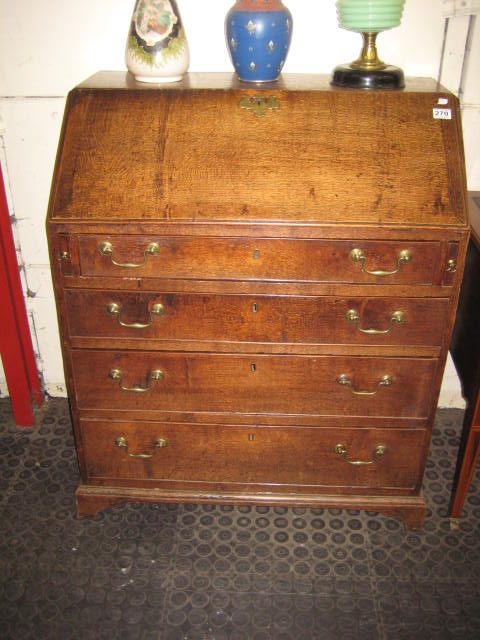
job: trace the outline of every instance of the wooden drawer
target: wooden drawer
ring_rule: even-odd
[[[80,409],[97,410],[232,413],[263,414],[285,414],[370,416],[427,417],[430,406],[430,393],[437,360],[426,358],[393,358],[242,355],[188,353],[92,351],[74,350],[72,355],[78,405]]]
[[[345,241],[251,238],[116,236],[81,235],[79,239],[80,269],[83,276],[141,277],[267,281],[294,281],[387,284],[432,284],[440,256],[440,242],[367,241],[359,240]]]
[[[330,491],[353,492],[373,488],[392,492],[414,488],[418,480],[425,439],[424,430],[388,429],[355,429],[223,426],[198,424],[92,421],[86,420],[81,422],[88,480],[102,484],[148,486],[165,487],[166,483],[181,488],[181,483],[206,483],[210,485],[243,485],[262,484],[272,492],[288,485],[294,486],[296,491],[324,488]],[[350,464],[353,462],[372,463],[368,464]]]
[[[440,346],[448,310],[448,299],[409,298],[405,299],[375,298],[351,298],[283,296],[216,295],[153,293],[128,293],[116,291],[100,291],[66,290],[65,297],[70,338],[93,338],[146,339],[154,341],[235,342],[297,344],[421,345]]]

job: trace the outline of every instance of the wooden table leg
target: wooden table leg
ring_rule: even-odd
[[[458,459],[451,504],[450,515],[451,520],[457,520],[460,516],[476,466],[480,452],[480,400],[479,393],[480,389],[477,389],[476,400],[472,405],[472,408],[467,408],[464,424],[464,431]],[[452,528],[455,528],[455,523],[452,523]]]

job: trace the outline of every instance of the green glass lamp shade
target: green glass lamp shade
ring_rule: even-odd
[[[404,87],[404,78],[403,71],[397,67],[385,64],[378,58],[376,46],[376,37],[379,32],[393,28],[400,24],[406,0],[338,0],[336,4],[339,24],[342,28],[361,33],[363,38],[363,47],[359,58],[350,64],[336,66],[333,75],[332,84],[344,87],[367,89],[400,89]]]
[[[396,27],[400,24],[405,2],[405,0],[338,0],[336,4],[339,24],[343,28],[362,33],[376,33]]]

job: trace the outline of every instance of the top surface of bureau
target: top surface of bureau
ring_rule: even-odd
[[[456,98],[432,81],[412,80],[402,92],[367,92],[333,89],[323,76],[285,75],[279,82],[255,87],[237,82],[231,74],[189,74],[183,82],[160,88],[137,84],[126,73],[102,72],[69,93],[50,204],[50,221],[61,223],[192,223],[261,224],[277,223],[314,225],[374,225],[378,227],[467,227],[465,197],[460,118]],[[433,112],[441,103],[450,113],[450,119],[436,119]],[[251,109],[264,106],[275,106],[259,116]]]

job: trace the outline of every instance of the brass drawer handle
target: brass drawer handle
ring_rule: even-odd
[[[413,258],[412,252],[408,250],[401,250],[398,256],[396,269],[392,271],[387,271],[379,270],[371,271],[366,269],[366,264],[367,258],[365,252],[361,249],[356,248],[351,251],[349,255],[350,259],[354,263],[362,262],[362,271],[370,275],[381,277],[394,275],[399,272],[402,265],[410,262]]]
[[[121,320],[121,315],[123,311],[121,306],[118,303],[112,302],[107,305],[107,310],[110,315],[117,317],[118,324],[123,327],[137,329],[144,329],[149,327],[153,324],[154,316],[161,316],[165,312],[165,308],[161,303],[157,303],[152,306],[150,312],[150,321],[147,323],[126,323]]]
[[[150,381],[149,385],[146,387],[126,387],[122,385],[122,380],[123,374],[120,369],[111,369],[109,373],[109,377],[113,380],[118,380],[119,384],[121,390],[129,392],[140,393],[146,392],[152,390],[153,386],[153,382],[161,381],[164,377],[164,373],[158,369],[151,372],[149,377]]]
[[[375,463],[377,458],[386,454],[387,449],[384,445],[380,445],[376,446],[373,452],[373,459],[368,461],[363,461],[357,460],[353,461],[348,459],[348,451],[345,445],[341,444],[337,444],[334,448],[334,452],[340,456],[341,454],[346,462],[352,465],[358,466],[362,466],[371,465]]]
[[[446,272],[449,273],[456,273],[457,271],[457,265],[456,260],[452,259],[449,259],[447,265]]]
[[[345,386],[348,386],[352,394],[362,396],[372,396],[376,395],[379,391],[381,387],[387,387],[393,385],[393,378],[387,375],[383,376],[379,382],[376,389],[373,391],[360,391],[353,388],[350,377],[345,374],[341,374],[337,379],[338,384]]]
[[[144,255],[144,259],[142,263],[120,263],[114,260],[113,255],[113,246],[111,242],[107,241],[102,241],[98,248],[99,252],[103,255],[110,256],[111,263],[116,266],[123,268],[139,268],[146,265],[148,256],[154,256],[158,255],[160,251],[160,247],[157,243],[153,242],[149,243],[145,249],[143,255]]]
[[[403,311],[395,311],[391,316],[388,328],[383,330],[371,328],[365,329],[359,326],[360,322],[360,313],[356,310],[347,310],[345,317],[347,321],[357,323],[357,330],[362,333],[372,335],[380,335],[387,334],[391,332],[395,324],[401,324],[403,321],[404,323],[405,315]]]
[[[159,438],[155,441],[154,446],[154,452],[151,454],[145,454],[141,453],[137,454],[131,453],[128,450],[128,444],[127,439],[123,436],[118,436],[115,441],[115,445],[119,448],[124,448],[127,455],[133,458],[140,459],[149,459],[154,458],[156,454],[158,449],[164,448],[167,446],[167,442],[164,438]]]

